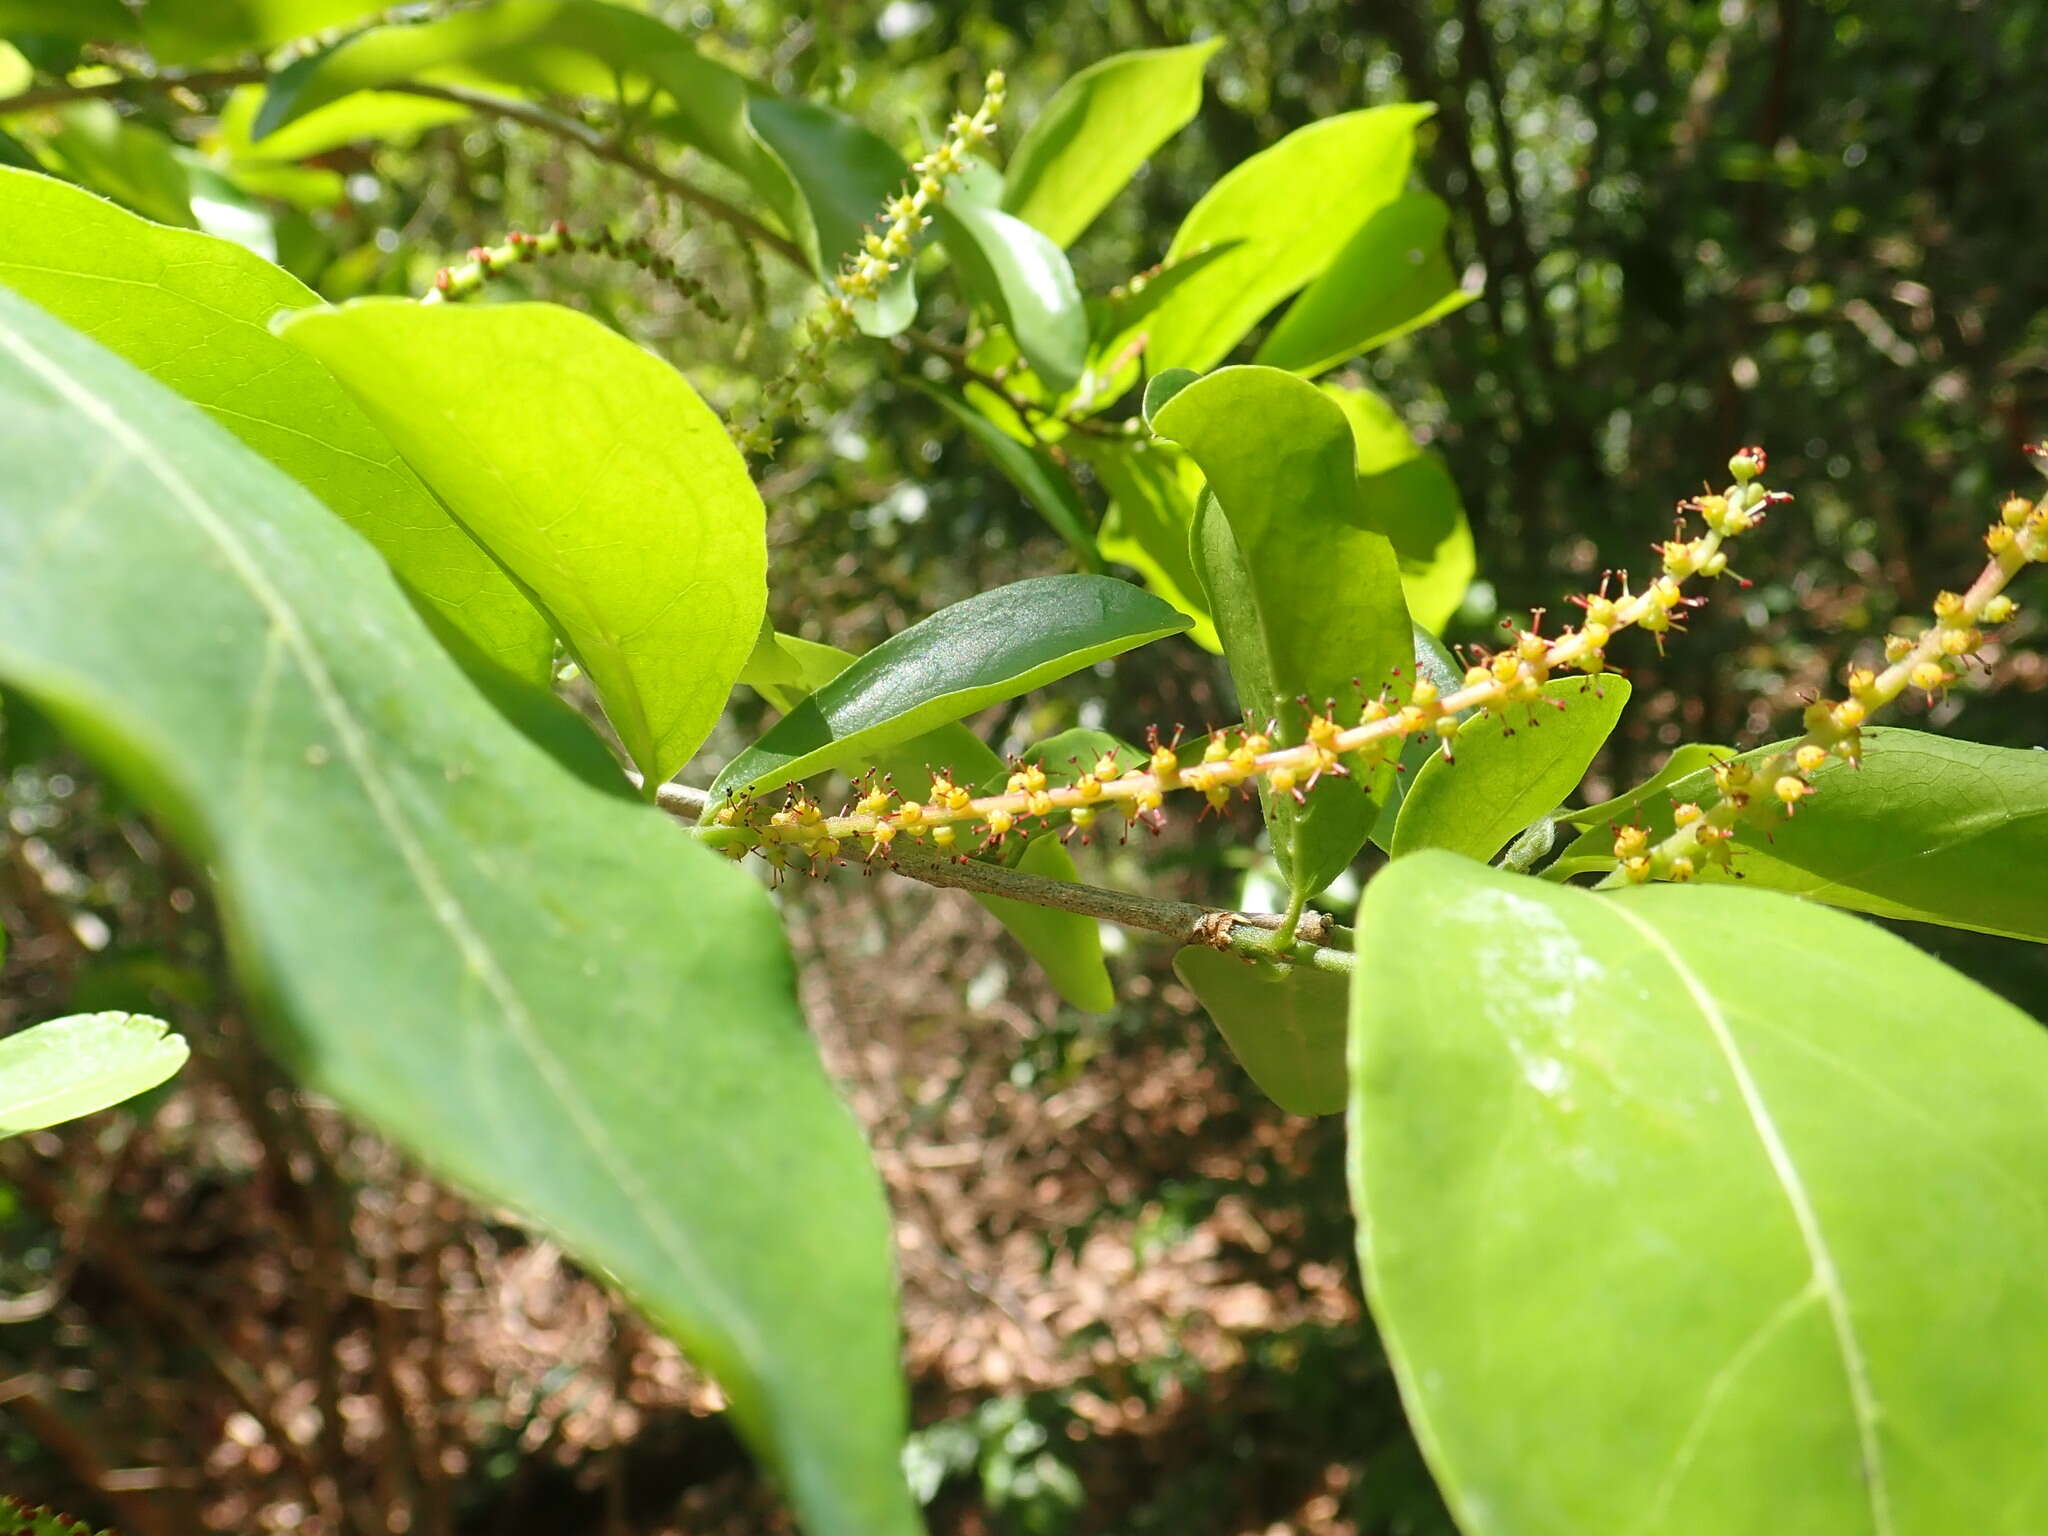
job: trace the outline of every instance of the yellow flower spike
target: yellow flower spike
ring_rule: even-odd
[[[913,831],[922,825],[924,817],[924,805],[915,801],[906,801],[897,810],[895,814],[896,821],[900,826]]]
[[[1617,830],[1614,842],[1614,850],[1616,858],[1626,862],[1643,854],[1648,849],[1648,835],[1646,829],[1639,825],[1626,825]]]
[[[1788,808],[1795,807],[1799,801],[1811,792],[1811,786],[1794,774],[1786,774],[1779,777],[1773,785],[1773,792],[1778,800],[1784,803]]]
[[[1707,555],[1699,562],[1699,574],[1711,579],[1724,575],[1729,569],[1728,557],[1724,551],[1717,550]]]
[[[1050,815],[1054,809],[1054,803],[1050,794],[1042,789],[1030,794],[1028,804],[1029,815],[1044,817]]]
[[[1503,685],[1510,684],[1521,674],[1521,659],[1512,651],[1503,651],[1493,657],[1488,670],[1491,680]]]
[[[1596,627],[1605,632],[1610,632],[1618,616],[1616,603],[1603,594],[1596,594],[1587,597],[1584,602],[1585,630],[1590,631]]]
[[[1476,687],[1493,681],[1495,676],[1487,664],[1473,664],[1466,669],[1463,678],[1464,686],[1468,688]]]
[[[889,810],[893,797],[889,791],[877,786],[859,799],[856,808],[859,813],[869,815],[882,815]]]
[[[1818,744],[1809,742],[1800,746],[1793,755],[1797,766],[1803,773],[1810,774],[1814,773],[1826,763],[1830,754],[1826,748]]]
[[[1620,867],[1626,878],[1633,883],[1641,884],[1649,881],[1652,871],[1650,861],[1646,856],[1637,856],[1622,861]]]
[[[1094,826],[1097,816],[1095,809],[1086,805],[1072,808],[1069,814],[1072,825],[1085,833]]]
[[[1105,780],[1112,780],[1120,776],[1122,770],[1115,752],[1106,752],[1098,760],[1092,772],[1099,778]]]
[[[956,829],[950,825],[940,825],[932,829],[932,840],[939,849],[951,849],[956,843]]]
[[[1984,541],[1987,551],[1995,557],[2004,555],[2016,547],[2017,536],[2014,530],[2001,523],[1992,525],[1985,534]]]
[[[1952,591],[1941,591],[1934,600],[1933,611],[1938,621],[1945,625],[1966,620],[1966,606],[1962,596]]]
[[[1297,776],[1292,768],[1281,766],[1271,770],[1268,775],[1268,781],[1273,792],[1277,794],[1290,794],[1296,789]]]
[[[1045,791],[1048,787],[1048,778],[1040,765],[1034,763],[1026,767],[1023,774],[1025,792],[1035,794]]]
[[[1231,796],[1228,788],[1221,784],[1210,784],[1204,788],[1202,792],[1208,804],[1211,808],[1220,812],[1228,806]]]
[[[841,850],[841,843],[839,839],[827,836],[817,839],[812,846],[813,856],[829,862],[837,858]]]
[[[1887,662],[1897,663],[1906,659],[1913,651],[1916,643],[1914,639],[1903,635],[1889,635],[1884,642],[1884,651]]]
[[[1698,566],[1701,556],[1690,541],[1671,540],[1655,547],[1661,557],[1663,569],[1668,576],[1681,579],[1694,573]]]
[[[1015,825],[1014,818],[1007,810],[996,809],[989,812],[985,819],[991,835],[998,838],[1008,833]]]
[[[1946,669],[1938,663],[1930,660],[1921,662],[1913,668],[1909,679],[1912,685],[1931,695],[1945,687],[1949,681],[1949,675]]]
[[[2033,502],[2020,495],[2013,495],[2003,502],[2000,509],[2000,515],[2003,525],[2012,529],[2016,529],[2023,525],[2036,510]]]
[[[1074,788],[1084,804],[1092,803],[1102,796],[1102,782],[1093,772],[1084,772],[1076,781]]]
[[[1867,705],[1877,701],[1879,695],[1878,678],[1874,671],[1866,667],[1852,667],[1846,674],[1846,685],[1852,699]]]
[[[1973,628],[1958,628],[1944,631],[1941,637],[1941,650],[1950,657],[1964,657],[1978,650],[1983,638],[1981,632]]]
[[[1456,737],[1462,728],[1463,723],[1456,715],[1446,714],[1438,717],[1434,723],[1436,734],[1447,743]]]
[[[1696,868],[1692,859],[1680,854],[1672,859],[1667,869],[1667,878],[1676,883],[1683,883],[1691,880],[1696,872]]]
[[[1704,812],[1697,803],[1689,802],[1676,806],[1673,814],[1675,825],[1682,828],[1698,822],[1703,818]]]
[[[1726,497],[1716,494],[1707,494],[1696,498],[1691,503],[1692,510],[1698,513],[1711,531],[1724,534],[1732,530],[1726,526],[1730,505]]]
[[[1649,589],[1649,594],[1656,605],[1667,612],[1677,607],[1683,601],[1683,594],[1677,582],[1667,575],[1659,577]]]
[[[1160,810],[1163,805],[1163,795],[1156,789],[1148,789],[1140,792],[1133,800],[1135,814],[1143,815]]]
[[[1018,794],[1026,792],[1025,776],[1022,771],[1011,773],[1008,777],[1006,785],[1006,792],[1013,794]]]
[[[1177,757],[1173,750],[1162,744],[1154,749],[1150,755],[1149,766],[1162,789],[1170,789],[1179,785],[1180,771]]]
[[[1204,750],[1203,763],[1215,763],[1227,761],[1231,754],[1231,749],[1224,733],[1219,731],[1211,734],[1210,739]]]
[[[1420,678],[1414,684],[1410,694],[1409,702],[1411,706],[1427,711],[1432,710],[1439,705],[1440,699],[1439,691],[1434,684],[1425,678]]]
[[[2017,610],[2017,606],[2011,598],[2003,594],[1998,594],[1989,599],[1983,606],[1980,615],[1983,622],[1994,625],[2004,624],[2012,619]]]
[[[877,826],[871,834],[872,845],[867,856],[870,860],[880,855],[885,855],[890,845],[897,835],[897,828],[885,822]]]

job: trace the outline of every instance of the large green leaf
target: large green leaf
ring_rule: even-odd
[[[1107,1012],[1115,1006],[1115,993],[1102,958],[1099,927],[1096,920],[1060,909],[997,897],[976,897],[1041,965],[1063,998],[1076,1007],[1091,1012]],[[1031,840],[1014,867],[1022,872],[1065,882],[1078,880],[1078,868],[1060,836],[1049,833]]]
[[[1278,369],[1246,367],[1222,370],[1174,392],[1151,418],[1155,432],[1183,446],[1206,475],[1210,492],[1196,523],[1194,553],[1242,708],[1257,727],[1276,720],[1279,741],[1300,742],[1308,716],[1302,696],[1318,710],[1333,701],[1340,721],[1355,723],[1365,695],[1376,693],[1413,654],[1412,629],[1403,603],[1393,548],[1364,524],[1357,491],[1352,430],[1342,411],[1315,387]],[[1312,893],[1331,882],[1361,848],[1375,820],[1368,788],[1346,776],[1320,783],[1304,804],[1262,788],[1262,801],[1281,866],[1297,889]]]
[[[1344,410],[1356,438],[1360,493],[1367,525],[1386,535],[1398,556],[1403,592],[1412,618],[1435,635],[1458,610],[1476,571],[1476,553],[1471,531],[1456,485],[1440,455],[1417,444],[1394,407],[1368,389],[1325,383],[1324,392]]]
[[[1450,850],[1481,861],[1490,859],[1524,828],[1557,809],[1581,781],[1620,717],[1631,693],[1627,681],[1616,676],[1556,678],[1544,685],[1542,702],[1509,706],[1465,723],[1455,741],[1451,759],[1435,751],[1408,786],[1390,849],[1396,858],[1429,848]]]
[[[458,1185],[526,1213],[611,1276],[726,1387],[742,1432],[779,1467],[809,1532],[905,1536],[917,1529],[897,1461],[905,1418],[892,1307],[887,1216],[857,1129],[835,1100],[798,1015],[789,953],[764,890],[646,808],[587,787],[505,725],[428,635],[372,551],[304,491],[185,403],[10,293],[0,292],[0,672],[165,817],[220,892],[234,951],[276,1047],[309,1087],[348,1105]]]
[[[64,176],[161,224],[196,229],[188,171],[172,141],[155,128],[123,117],[110,102],[91,100],[74,103],[62,109],[59,126],[41,139],[46,157]]]
[[[758,794],[836,767],[845,767],[948,722],[1188,626],[1188,618],[1129,583],[1091,574],[1029,578],[943,608],[862,656],[723,768],[713,787],[722,794]]]
[[[1348,982],[1339,974],[1303,965],[1279,966],[1248,962],[1243,957],[1202,946],[1181,948],[1173,961],[1176,974],[1198,998],[1255,1084],[1287,1112],[1306,1115],[1335,1114],[1346,1107],[1345,1050]]]
[[[548,680],[553,641],[546,622],[494,562],[436,501],[381,433],[317,361],[272,335],[267,322],[281,312],[316,306],[319,297],[278,267],[225,240],[151,223],[47,177],[0,169],[0,279],[206,410],[221,425],[298,481],[378,548],[434,628],[465,659],[538,687]]]
[[[186,1042],[159,1019],[124,1013],[95,1013],[52,1020],[0,1038],[0,1138],[59,1124],[127,1100],[165,1081],[181,1067],[189,1054]]]
[[[683,767],[715,723],[759,633],[766,600],[765,511],[743,462],[716,416],[675,370],[585,315],[547,304],[427,305],[373,299],[292,318],[282,334],[328,366],[465,526],[534,598],[588,675],[621,741],[652,788]]]
[[[159,61],[189,64],[236,55],[262,53],[280,43],[309,36],[377,14],[387,8],[380,0],[145,0],[139,20],[144,43]]]
[[[137,30],[134,16],[120,0],[0,0],[0,33],[33,33],[76,39],[123,40],[134,38]]]
[[[1450,213],[1441,200],[1425,192],[1398,197],[1373,213],[1315,281],[1291,305],[1257,351],[1257,361],[1310,376],[1464,307],[1477,295],[1461,291],[1442,249]]]
[[[1321,273],[1367,220],[1401,193],[1412,157],[1415,129],[1434,109],[1404,102],[1340,115],[1305,126],[1231,170],[1196,204],[1176,234],[1166,258],[1175,262],[1209,245],[1233,245],[1175,289],[1149,320],[1148,364],[1154,371],[1178,365],[1203,370],[1221,360],[1270,309]]]
[[[2048,861],[2048,752],[1994,747],[1907,730],[1879,728],[1866,731],[1861,768],[1837,761],[1822,768],[1814,780],[1817,793],[1802,802],[1795,816],[1738,828],[1734,869],[1742,882],[1885,917],[1916,920],[2048,943]],[[1710,800],[1716,794],[1710,769],[1673,782],[1638,807],[1642,822],[1658,837],[1672,829],[1672,805]],[[1747,755],[1750,762],[1791,746],[1782,742]],[[1705,880],[1735,878],[1709,866]]]
[[[2048,1529],[2040,1446],[2048,1431],[2048,1199],[2048,1035],[2006,1003],[1876,927],[1769,893],[1672,885],[1596,897],[1433,853],[1395,863],[1370,884],[1361,915],[1351,1043],[1353,1192],[1368,1297],[1420,1441],[1464,1531],[1532,1536],[1617,1532],[1686,1536],[1768,1531],[1924,1536]]]
[[[663,124],[749,183],[823,276],[831,271],[814,216],[794,176],[749,120],[749,84],[741,75],[700,55],[686,35],[641,12],[595,0],[500,0],[494,5],[449,13],[432,20],[374,28],[288,66],[273,79],[253,129],[255,141],[355,92],[414,82],[516,90],[538,96],[585,96],[653,111]]]
[[[1002,187],[999,179],[978,174],[959,179],[937,211],[937,223],[969,295],[1001,320],[1036,377],[1056,395],[1078,384],[1087,358],[1090,332],[1088,316],[1075,276],[1060,246],[1032,226],[994,205]]]
[[[1092,64],[1062,85],[1017,143],[1007,167],[1002,208],[1036,228],[1062,248],[1072,244],[1150,156],[1192,118],[1200,107],[1203,71],[1222,41],[1221,37],[1183,46],[1121,53]]]

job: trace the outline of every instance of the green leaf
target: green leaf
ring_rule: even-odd
[[[531,595],[582,667],[650,791],[682,768],[708,734],[757,638],[766,604],[765,511],[744,464],[718,419],[677,371],[587,316],[547,304],[438,305],[372,300],[291,318],[283,336],[327,364],[466,528]]]
[[[1477,568],[1474,541],[1457,488],[1441,456],[1416,444],[1396,411],[1377,395],[1361,388],[1325,383],[1324,392],[1344,410],[1356,437],[1360,493],[1367,525],[1387,536],[1398,556],[1403,592],[1412,618],[1432,633],[1438,633],[1458,610]]]
[[[347,145],[367,142],[381,147],[409,147],[427,130],[469,117],[471,109],[459,103],[388,92],[360,92],[300,117],[254,142],[254,126],[266,93],[258,86],[247,86],[232,91],[217,123],[221,149],[235,164],[291,165]]]
[[[1040,964],[1063,998],[1079,1009],[1101,1013],[1115,1008],[1115,992],[1102,958],[1099,926],[1094,919],[1055,908],[998,897],[976,897]],[[1070,883],[1078,880],[1078,868],[1059,835],[1048,833],[1031,840],[1015,867],[1018,871]]]
[[[1739,754],[1732,748],[1689,742],[1676,748],[1653,776],[1620,795],[1586,808],[1561,812],[1559,822],[1586,829],[1550,864],[1540,871],[1542,878],[1561,881],[1581,873],[1610,871],[1616,862],[1613,852],[1614,831],[1619,824],[1631,818],[1631,812],[1679,780]]]
[[[1202,946],[1181,948],[1174,961],[1175,974],[1195,994],[1254,1083],[1285,1111],[1303,1116],[1340,1113],[1346,1106],[1345,1050],[1348,982],[1342,975],[1304,965],[1278,966],[1249,962],[1244,957]]]
[[[1425,849],[1446,849],[1480,861],[1489,860],[1527,826],[1557,809],[1577,786],[1615,726],[1631,692],[1628,682],[1617,676],[1555,678],[1543,685],[1543,701],[1483,714],[1465,723],[1453,743],[1454,759],[1434,751],[1409,786],[1395,829],[1391,852],[1397,858]]]
[[[868,226],[877,222],[883,204],[897,194],[909,174],[903,160],[890,145],[848,117],[824,106],[757,93],[748,99],[748,121],[759,138],[780,158],[804,198],[815,232],[820,263],[825,273],[835,272],[860,244]],[[901,261],[877,297],[856,302],[854,316],[863,333],[881,338],[899,334],[913,322],[918,307],[912,261]]]
[[[1222,370],[1183,388],[1152,414],[1154,431],[1181,444],[1206,474],[1210,494],[1198,516],[1193,550],[1242,709],[1257,727],[1277,720],[1277,739],[1286,745],[1302,741],[1309,712],[1299,701],[1305,695],[1318,710],[1331,700],[1342,723],[1356,723],[1366,693],[1376,692],[1413,654],[1412,630],[1402,599],[1393,549],[1384,537],[1362,525],[1351,428],[1342,411],[1315,387],[1277,369],[1242,367]],[[1297,890],[1312,894],[1337,877],[1363,845],[1374,821],[1373,796],[1351,777],[1331,777],[1301,804],[1261,787],[1261,801],[1281,867]]]
[[[352,23],[387,9],[381,0],[146,0],[140,19],[143,41],[160,62],[190,64],[236,55],[265,52],[277,44]]]
[[[969,295],[1003,321],[1032,372],[1056,395],[1078,384],[1089,352],[1089,320],[1077,282],[1060,246],[1028,224],[984,200],[984,191],[1000,191],[1000,186],[984,189],[975,177],[958,180],[936,212],[937,224]]]
[[[1067,543],[1085,569],[1100,572],[1102,561],[1088,511],[1066,473],[1044,450],[1021,444],[972,406],[948,392],[914,377],[908,381],[953,416],[1025,499]]]
[[[643,13],[593,0],[500,0],[491,6],[454,12],[431,20],[369,29],[328,50],[294,62],[274,76],[252,132],[258,143],[277,130],[356,92],[413,82],[513,90],[535,96],[577,96],[617,102],[635,112],[645,111],[748,183],[822,276],[830,275],[816,221],[790,169],[764,141],[748,116],[750,85],[741,75],[700,55],[686,35]]]
[[[1367,1295],[1422,1447],[1464,1531],[1543,1536],[1589,1533],[1882,1532],[1911,1536],[2048,1529],[2048,1484],[2037,1475],[2048,1418],[2048,1313],[2039,1304],[2048,1230],[2048,1033],[1975,984],[1872,926],[1768,893],[1673,885],[1595,897],[1433,853],[1394,863],[1367,887],[1352,1017],[1352,1184]]]
[[[1098,575],[1064,575],[1018,581],[941,609],[860,657],[721,770],[713,786],[715,794],[757,794],[877,755],[881,750],[1140,645],[1187,628],[1189,619],[1130,584]]]
[[[1439,752],[1439,743],[1432,734],[1415,733],[1402,744],[1398,770],[1392,774],[1369,840],[1384,851],[1391,851],[1398,816],[1409,788],[1430,758]],[[1416,675],[1429,681],[1446,698],[1463,687],[1462,670],[1437,637],[1411,620]],[[1460,718],[1471,718],[1468,710]]]
[[[134,16],[120,0],[0,0],[0,33],[41,34],[74,39],[123,40],[134,38],[138,32]]]
[[[39,1024],[0,1038],[0,1138],[63,1123],[125,1101],[165,1081],[181,1067],[189,1054],[185,1040],[159,1019],[127,1013],[80,1014]]]
[[[805,1530],[825,1536],[911,1536],[918,1528],[897,1460],[905,1423],[885,1210],[859,1131],[835,1098],[801,1022],[788,950],[765,890],[646,807],[586,787],[503,723],[426,632],[371,549],[288,479],[185,403],[10,293],[0,292],[0,672],[158,812],[219,887],[234,954],[272,1046],[312,1091],[333,1096],[462,1189],[524,1213],[605,1274],[726,1388],[740,1430],[782,1475]]]
[[[1112,500],[1096,542],[1104,558],[1134,567],[1144,576],[1147,586],[1194,621],[1189,638],[1213,653],[1221,653],[1221,642],[1210,616],[1189,546],[1202,477],[1187,456],[1162,444],[1139,441],[1085,442],[1076,439],[1069,448],[1089,465]]]
[[[1327,267],[1292,304],[1259,348],[1256,361],[1311,376],[1464,307],[1478,295],[1461,291],[1442,249],[1450,213],[1441,200],[1428,193],[1404,194],[1374,211]]]
[[[1433,112],[1431,106],[1403,103],[1339,115],[1305,126],[1231,170],[1195,205],[1174,238],[1166,259],[1176,261],[1206,246],[1234,242],[1234,248],[1181,285],[1151,318],[1147,363],[1155,371],[1174,366],[1207,369],[1222,359],[1269,310],[1321,273],[1374,213],[1400,195],[1412,159],[1415,128]]]
[[[284,271],[235,245],[204,234],[155,225],[47,177],[0,170],[0,280],[206,410],[219,424],[307,488],[379,550],[442,640],[479,673],[499,672],[534,689],[547,684],[553,644],[546,621],[413,474],[389,441],[318,362],[274,336],[267,326],[273,315],[318,305],[319,297]]]
[[[1834,760],[1815,775],[1815,790],[1789,819],[1773,815],[1765,825],[1742,824],[1736,833],[1735,871],[1743,883],[1884,917],[1907,919],[2048,943],[2048,884],[2031,874],[2048,868],[2048,752],[2002,748],[1892,728],[1873,728],[1864,733],[1865,753],[1860,768]],[[1715,793],[1711,771],[1702,770],[1673,782],[1638,808],[1654,838],[1672,830],[1672,805],[1710,800]],[[1782,742],[1745,755],[1751,761],[1792,746]],[[1701,877],[1715,882],[1733,878],[1710,866]]]
[[[1222,41],[1221,37],[1183,46],[1126,52],[1096,62],[1062,85],[1017,143],[1008,163],[1002,207],[1064,248],[1074,242],[1155,151],[1190,121],[1200,107],[1204,70]]]

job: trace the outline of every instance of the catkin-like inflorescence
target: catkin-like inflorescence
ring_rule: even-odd
[[[1932,698],[1952,686],[1985,643],[1985,628],[2008,623],[2018,610],[2004,589],[2027,564],[2048,562],[2048,506],[2016,494],[2007,498],[1983,538],[1990,560],[1965,592],[1944,591],[1934,600],[1932,621],[1915,634],[1890,637],[1883,670],[1853,664],[1845,674],[1845,698],[1816,700],[1804,710],[1805,735],[1789,747],[1758,760],[1733,759],[1713,767],[1716,794],[1710,805],[1679,805],[1672,833],[1653,844],[1640,826],[1621,827],[1613,848],[1621,871],[1630,881],[1689,880],[1709,865],[1732,872],[1735,834],[1744,823],[1765,825],[1792,815],[1816,789],[1815,776],[1832,761],[1861,762],[1864,724],[1911,689]],[[2034,451],[2048,456],[2048,443]]]
[[[502,245],[472,248],[463,263],[441,269],[421,302],[428,304],[457,301],[472,296],[510,268],[548,258],[579,253],[597,254],[628,262],[658,278],[706,318],[720,323],[730,317],[725,307],[698,278],[682,270],[672,258],[656,250],[644,236],[619,236],[606,227],[586,235],[575,234],[564,221],[557,220],[541,235],[512,231]]]
[[[1033,833],[1062,819],[1086,835],[1105,811],[1119,811],[1129,821],[1155,824],[1169,794],[1189,790],[1218,810],[1262,781],[1270,792],[1304,798],[1325,777],[1348,775],[1366,779],[1396,760],[1407,738],[1424,734],[1450,753],[1459,731],[1475,717],[1552,705],[1542,686],[1558,674],[1581,673],[1591,688],[1607,666],[1607,650],[1615,635],[1634,627],[1663,636],[1701,599],[1684,594],[1687,580],[1727,574],[1726,542],[1758,526],[1770,505],[1788,499],[1762,485],[1763,454],[1754,448],[1738,455],[1735,485],[1679,504],[1681,513],[1698,515],[1704,531],[1663,546],[1664,571],[1640,589],[1601,590],[1573,600],[1584,610],[1583,622],[1552,637],[1522,629],[1499,651],[1474,658],[1458,688],[1446,695],[1425,678],[1379,688],[1357,704],[1355,723],[1346,724],[1333,706],[1308,716],[1297,741],[1275,742],[1267,732],[1248,727],[1213,732],[1190,762],[1156,737],[1142,766],[1126,769],[1112,755],[1078,772],[1070,784],[1052,784],[1040,768],[1019,764],[1002,790],[978,796],[941,774],[921,797],[875,782],[843,814],[829,817],[811,800],[796,797],[773,811],[759,801],[735,800],[715,808],[705,827],[704,839],[737,855],[758,850],[775,864],[828,862],[850,847],[874,858],[904,836],[961,857],[1014,832]]]

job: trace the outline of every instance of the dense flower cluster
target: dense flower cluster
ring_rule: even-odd
[[[655,250],[643,236],[618,236],[607,227],[587,236],[576,236],[564,221],[557,220],[540,236],[511,231],[501,246],[472,248],[463,264],[440,269],[422,303],[456,301],[473,295],[508,268],[553,256],[590,253],[627,261],[665,283],[710,320],[723,322],[729,312],[699,279],[681,270],[673,259]]]
[[[1699,515],[1705,531],[1660,546],[1664,570],[1639,590],[1599,591],[1574,600],[1585,611],[1582,623],[1548,638],[1531,626],[1498,651],[1473,659],[1459,688],[1446,694],[1425,678],[1380,688],[1362,702],[1356,725],[1342,725],[1333,706],[1310,715],[1298,743],[1276,744],[1268,732],[1250,728],[1213,731],[1193,760],[1154,737],[1144,766],[1125,770],[1112,755],[1058,785],[1039,766],[1018,764],[1002,789],[978,795],[942,774],[907,795],[891,783],[868,782],[856,803],[837,816],[799,795],[773,811],[758,801],[731,801],[714,809],[704,837],[737,855],[757,849],[774,862],[830,862],[851,848],[876,858],[905,836],[960,857],[1020,829],[1037,830],[1062,818],[1086,835],[1104,812],[1119,812],[1131,822],[1156,817],[1170,792],[1193,791],[1219,810],[1262,779],[1271,792],[1303,798],[1324,776],[1353,775],[1365,780],[1396,760],[1407,739],[1424,734],[1442,742],[1447,755],[1461,728],[1480,715],[1549,704],[1542,686],[1559,672],[1596,676],[1607,668],[1606,647],[1624,629],[1643,628],[1662,637],[1701,599],[1684,595],[1687,579],[1728,574],[1726,542],[1758,526],[1770,505],[1789,499],[1762,486],[1763,453],[1749,448],[1732,461],[1736,480],[1727,490],[1682,502],[1679,510]]]
[[[2017,608],[2003,589],[2026,564],[2048,562],[2048,506],[2015,494],[2005,500],[1984,538],[1990,561],[1965,592],[1942,592],[1933,603],[1933,621],[1914,635],[1896,635],[1887,640],[1884,670],[1852,665],[1845,678],[1847,698],[1817,700],[1804,711],[1805,736],[1789,748],[1759,760],[1734,759],[1714,766],[1716,798],[1708,804],[1688,803],[1676,806],[1674,832],[1654,844],[1642,826],[1621,827],[1613,846],[1620,869],[1633,882],[1692,879],[1707,863],[1730,870],[1736,830],[1746,822],[1764,824],[1790,814],[1815,790],[1815,775],[1831,761],[1860,762],[1863,725],[1911,688],[1932,697],[1951,686],[1985,643],[1985,627],[2009,622]]]

